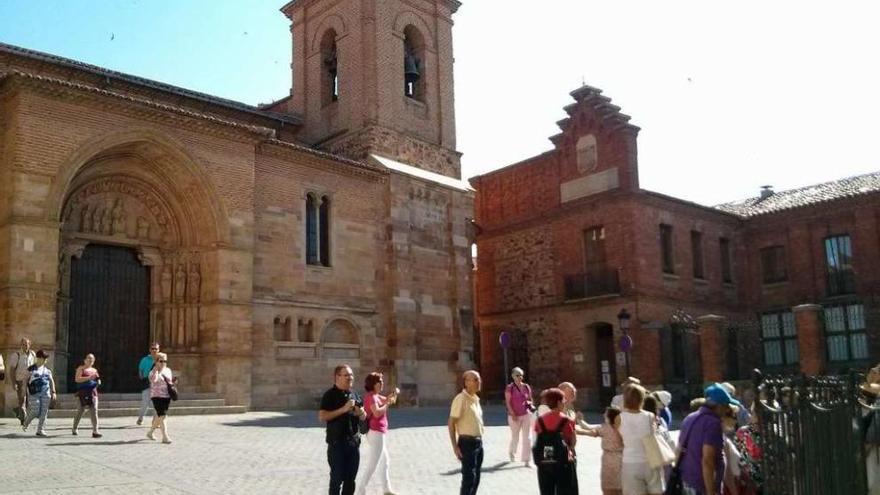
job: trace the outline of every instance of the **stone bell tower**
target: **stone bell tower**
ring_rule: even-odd
[[[291,95],[285,106],[288,110],[303,116],[304,126],[299,135],[301,139],[326,151],[362,160],[373,154],[451,177],[460,178],[460,154],[456,151],[453,83],[452,16],[461,4],[455,0],[292,0],[280,10],[292,21],[293,54]]]

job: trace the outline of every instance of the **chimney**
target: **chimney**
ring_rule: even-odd
[[[765,186],[761,186],[761,188],[760,199],[763,200],[768,198],[774,194],[773,187],[772,185],[763,185]]]

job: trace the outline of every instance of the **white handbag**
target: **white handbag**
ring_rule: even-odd
[[[648,464],[652,469],[657,469],[674,463],[676,459],[676,454],[664,438],[662,434],[657,428],[652,415],[649,419],[651,422],[652,433],[642,438]]]

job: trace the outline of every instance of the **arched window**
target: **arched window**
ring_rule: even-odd
[[[325,328],[322,337],[324,344],[344,344],[355,345],[359,343],[358,333],[356,328],[349,322],[343,319],[333,319]]]
[[[322,76],[321,80],[322,102],[325,106],[338,100],[339,94],[339,87],[338,64],[336,39],[337,35],[334,29],[329,29],[324,33],[321,43],[321,52]]]
[[[329,236],[330,222],[329,218],[330,210],[330,199],[326,196],[322,196],[319,211],[319,248],[320,264],[329,267],[330,265],[330,240]]]
[[[425,44],[424,37],[418,29],[411,25],[405,28],[404,33],[404,92],[405,96],[421,101],[425,101],[425,76],[424,78]]]
[[[318,265],[318,216],[316,200],[314,195],[310,193],[306,196],[305,218],[306,222],[306,258],[307,264],[314,265]]]
[[[330,266],[330,198],[325,195],[319,197],[313,193],[307,193],[306,198],[305,212],[306,218],[306,262],[310,265]]]

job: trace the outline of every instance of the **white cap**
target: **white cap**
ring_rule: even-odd
[[[736,391],[735,386],[728,382],[722,382],[724,383],[720,383],[720,385],[726,392],[732,396],[736,394]]]
[[[668,407],[672,400],[672,396],[670,392],[663,390],[654,392],[654,394],[664,407]]]
[[[511,376],[520,375],[524,375],[524,371],[519,367],[514,367],[511,371]]]

